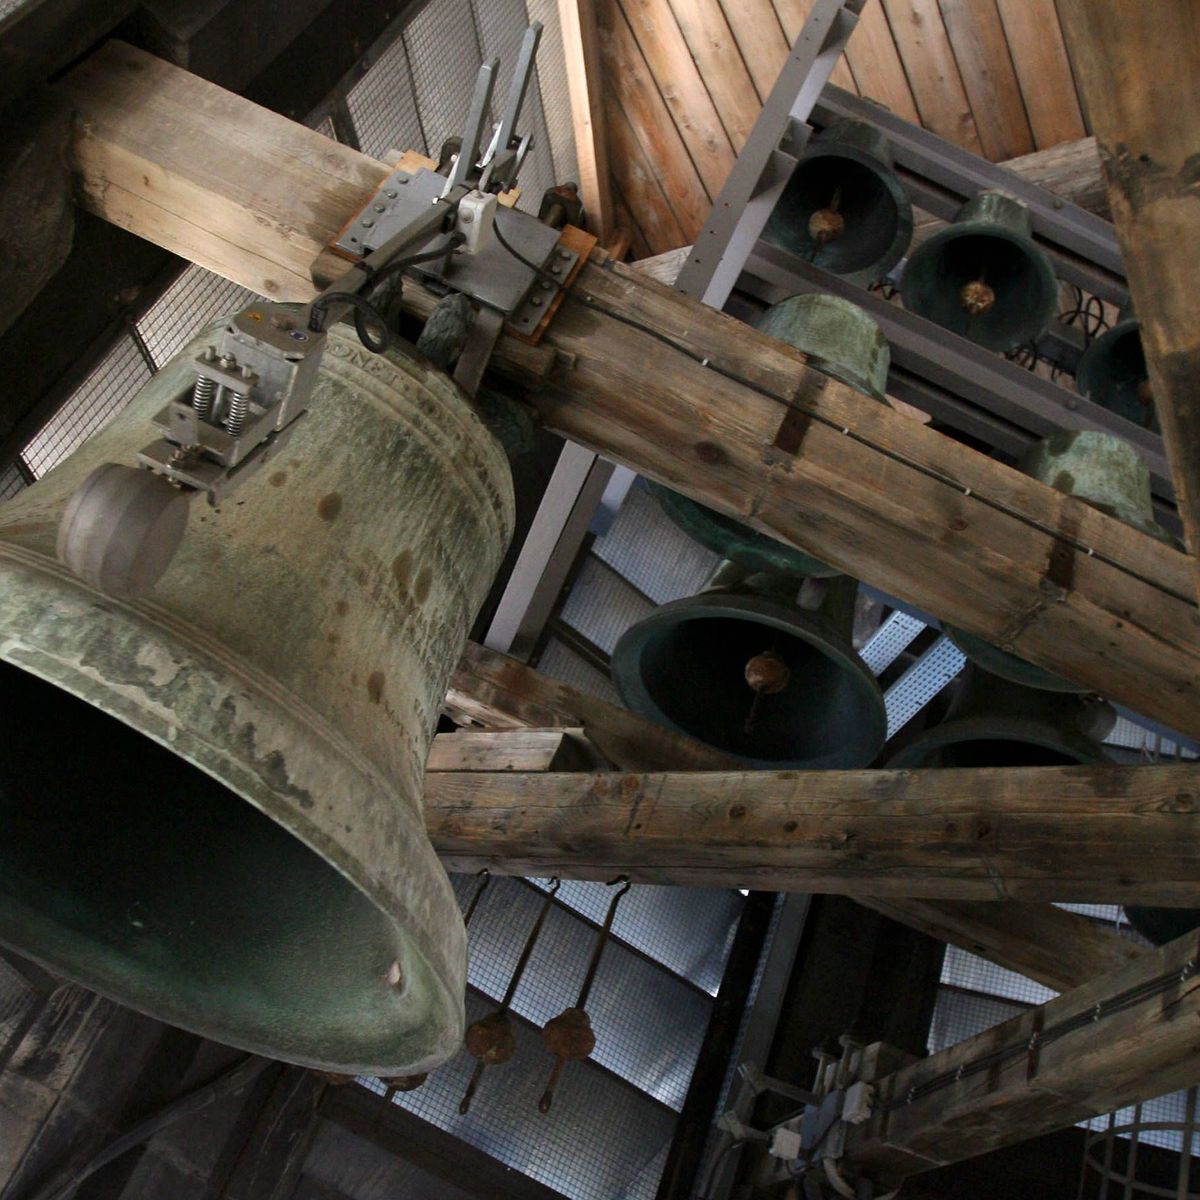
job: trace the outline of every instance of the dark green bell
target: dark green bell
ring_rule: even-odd
[[[909,257],[900,286],[904,307],[988,349],[1004,352],[1036,338],[1048,328],[1057,312],[1059,287],[1050,261],[1032,239],[1028,212],[1022,204],[1002,193],[988,191],[981,193],[961,208],[953,224],[930,237]]]
[[[904,256],[913,232],[912,206],[893,166],[891,147],[882,133],[863,122],[845,118],[835,122],[813,138],[794,171],[767,224],[764,237],[832,273],[866,285],[884,276]]]
[[[1155,945],[1160,946],[1192,932],[1200,927],[1200,909],[1138,906],[1125,906],[1125,915],[1138,933]]]
[[[1076,497],[1115,518],[1157,538],[1170,541],[1170,536],[1154,521],[1148,468],[1134,448],[1123,440],[1103,431],[1061,431],[1033,445],[1020,462],[1024,473],[1057,490]],[[972,634],[947,625],[946,633],[970,659],[986,670],[1028,687],[1060,692],[1085,692],[1086,688],[1024,660]]]
[[[883,403],[891,354],[887,343],[876,322],[856,305],[835,296],[814,295],[793,296],[769,308],[756,323],[758,329],[807,354],[811,367]],[[786,575],[791,578],[832,577],[839,572],[816,559],[663,486],[651,483],[650,488],[670,518],[688,535],[724,559],[732,561],[750,571]]]
[[[726,562],[701,594],[663,606],[624,633],[612,655],[613,677],[627,707],[669,728],[685,733],[754,767],[783,769],[863,767],[872,761],[885,742],[887,721],[882,692],[851,643],[857,583],[846,577],[807,580],[798,588],[795,580],[752,575]]]
[[[1116,713],[1108,703],[1094,696],[1061,695],[1025,687],[970,665],[958,681],[958,688],[945,718],[904,745],[887,763],[890,768],[951,767],[1055,766],[1105,763],[1111,761],[1101,742],[1114,725]]]
[[[1093,342],[1080,359],[1076,373],[1076,384],[1079,392],[1096,403],[1141,427],[1157,431],[1159,427],[1140,335],[1140,324],[1129,309],[1123,311],[1119,322]]]

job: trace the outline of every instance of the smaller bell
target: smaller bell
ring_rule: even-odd
[[[916,736],[895,753],[886,765],[890,768],[1044,766],[1099,764],[1111,761],[1101,742],[1112,729],[1117,713],[1106,701],[1094,696],[1062,696],[1026,687],[970,665],[959,679],[957,689],[944,719]]]
[[[842,118],[812,138],[768,221],[764,238],[835,274],[864,285],[884,276],[901,259],[911,239],[913,228],[912,206],[894,169],[890,145],[882,133],[864,122]]]
[[[1116,324],[1091,344],[1080,359],[1076,373],[1077,390],[1089,399],[1140,427],[1159,432],[1159,426],[1140,335],[1140,324],[1127,306]]]
[[[887,721],[882,694],[873,675],[853,648],[852,635],[857,583],[847,577],[804,581],[748,574],[733,564],[725,562],[701,594],[661,606],[622,635],[611,658],[614,681],[628,707],[666,727],[687,734],[755,768],[804,769],[864,767],[873,760],[885,741]]]
[[[1037,338],[1052,324],[1058,305],[1059,287],[1051,262],[1033,240],[1028,212],[1020,202],[999,192],[984,191],[961,208],[953,224],[933,235],[910,255],[900,286],[904,307],[988,349],[1004,352]]]
[[[806,354],[813,368],[879,402],[884,402],[890,358],[889,345],[875,321],[859,307],[839,297],[817,294],[793,296],[769,308],[756,323],[756,328]],[[672,521],[692,538],[722,557],[750,571],[785,576],[794,579],[831,577],[840,573],[809,555],[661,485],[652,483],[648,486]]]
[[[1174,540],[1154,520],[1148,467],[1133,447],[1121,439],[1101,431],[1061,431],[1033,445],[1021,460],[1022,472],[1063,493],[1075,496],[1097,509],[1160,540]],[[982,638],[947,625],[945,632],[964,653],[987,671],[1028,687],[1049,691],[1082,693],[1088,689],[993,645]]]

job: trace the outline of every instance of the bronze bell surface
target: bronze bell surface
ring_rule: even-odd
[[[1032,239],[1028,211],[1018,201],[999,192],[986,191],[964,205],[951,225],[937,232],[914,251],[907,262],[900,285],[904,307],[990,350],[1007,351],[1034,339],[1047,329],[1057,313],[1059,289],[1051,262]]]
[[[339,1073],[420,1074],[452,1054],[462,1037],[466,937],[450,885],[425,835],[421,807],[423,766],[449,676],[511,537],[514,508],[508,462],[457,386],[423,359],[400,350],[376,357],[339,327],[331,331],[311,403],[289,447],[219,507],[194,511],[178,553],[154,591],[141,601],[119,600],[90,589],[55,560],[55,534],[68,499],[95,467],[130,462],[153,435],[150,418],[193,377],[191,361],[213,334],[207,330],[151,380],[116,419],[49,475],[0,509],[0,700],[10,724],[0,755],[0,940],[64,976],[165,1021],[254,1052]]]
[[[636,712],[742,760],[749,767],[782,769],[862,767],[868,764],[883,746],[888,725],[881,691],[851,642],[857,583],[846,577],[798,581],[752,574],[726,562],[701,594],[662,606],[626,631],[613,651],[612,674],[625,703]]]
[[[1124,440],[1100,430],[1060,431],[1032,445],[1022,458],[1020,468],[1026,474],[1160,540],[1174,540],[1154,519],[1149,469],[1135,449]],[[946,627],[946,633],[969,658],[986,670],[1028,687],[1061,692],[1086,692],[1086,688],[993,645],[978,636],[953,627]]]
[[[875,401],[884,403],[891,352],[877,323],[859,307],[839,297],[820,294],[807,294],[790,297],[767,309],[755,324],[758,329],[806,354],[812,368],[863,393]],[[817,559],[653,481],[648,486],[668,516],[680,529],[722,558],[732,561],[751,572],[787,576],[794,579],[835,576],[840,573]]]
[[[1116,324],[1091,343],[1080,358],[1076,372],[1077,390],[1089,399],[1140,427],[1159,432],[1159,426],[1140,335],[1140,326],[1131,309],[1125,309]]]
[[[957,681],[955,692],[943,719],[909,739],[888,759],[888,768],[1042,766],[1101,764],[1111,760],[1102,742],[1115,723],[1116,711],[1099,697],[1061,694],[1033,689],[992,674],[971,663]]]
[[[791,176],[767,224],[764,237],[828,271],[865,285],[882,277],[904,256],[913,233],[912,205],[893,167],[891,148],[885,136],[866,122],[849,119],[837,120],[812,138]]]

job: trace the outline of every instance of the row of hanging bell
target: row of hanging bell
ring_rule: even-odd
[[[868,765],[883,747],[887,725],[882,692],[852,643],[858,583],[818,560],[663,486],[649,486],[674,524],[725,560],[700,595],[664,605],[626,631],[613,651],[613,677],[626,706],[659,723],[697,738],[754,768],[848,768]],[[854,388],[876,402],[884,402],[889,359],[888,345],[874,321],[851,302],[825,295],[794,296],[768,309],[756,326],[808,355],[810,366]]]
[[[192,378],[194,358],[214,339],[215,326],[204,331],[143,388],[119,417],[56,469],[0,509],[0,704],[7,723],[0,761],[0,941],[66,977],[159,1019],[250,1051],[342,1074],[415,1075],[449,1056],[462,1041],[466,956],[464,928],[449,882],[425,834],[422,810],[424,762],[452,669],[511,538],[515,509],[508,460],[456,384],[417,354],[370,355],[339,326],[331,330],[310,406],[286,452],[242,486],[232,501],[192,517],[176,558],[150,597],[131,602],[95,592],[58,564],[54,543],[65,505],[83,479],[104,462],[130,463],[155,434],[150,421]]]

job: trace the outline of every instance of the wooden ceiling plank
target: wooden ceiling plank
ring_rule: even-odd
[[[825,771],[784,772],[550,773],[446,772],[427,775],[424,796],[425,822],[434,847],[451,870],[603,880],[624,873],[634,882],[944,900],[1059,900],[1194,904],[1200,899],[1200,816],[1171,809],[1181,791],[1196,791],[1200,765],[1167,766]]]
[[[597,234],[601,244],[606,244],[614,229],[608,159],[608,143],[602,99],[603,84],[594,5],[590,0],[559,0],[558,7],[574,131],[580,193],[590,230]]]
[[[684,241],[691,240],[707,220],[711,203],[703,181],[659,90],[617,0],[601,0],[596,7],[602,59],[609,84],[604,90],[607,113],[619,106],[641,149],[637,156],[639,179],[633,179],[634,169],[622,158],[617,142],[623,144],[628,135],[619,128],[610,150],[612,166],[650,244],[666,250],[670,245],[662,239],[664,227],[681,226]],[[651,213],[641,206],[650,203],[651,182],[665,194],[657,212]]]
[[[671,202],[662,182],[660,173],[655,171],[619,98],[614,92],[606,91],[604,101],[615,179],[651,247],[672,247],[681,239],[688,240],[690,231],[696,228],[694,217],[687,227],[681,224],[682,215]]]
[[[845,54],[862,94],[886,106],[898,116],[915,124],[921,123],[915,100],[894,39],[880,0],[867,0],[859,18],[858,24],[848,41]]]
[[[1186,733],[1200,734],[1200,615],[1191,596],[1194,562],[1188,556],[910,420],[811,370],[793,349],[618,264],[594,261],[585,266],[538,348],[502,336],[491,364],[497,373],[534,387],[526,396],[547,427],[801,549],[906,601]],[[78,111],[71,162],[84,202],[103,218],[113,216],[172,250],[213,249],[194,260],[251,286],[300,257],[315,260],[371,190],[347,186],[344,209],[334,214],[330,180],[381,180],[384,166],[126,46],[110,42],[62,82]],[[155,92],[190,95],[198,84],[203,102],[175,107],[165,132]],[[414,286],[403,302],[420,314],[430,295]],[[286,168],[292,186],[282,195],[274,177]],[[1062,575],[1064,553],[1072,548],[1073,576]],[[548,360],[568,365],[548,374]]]
[[[650,252],[650,244],[643,231],[640,224],[625,200],[619,182],[614,178],[612,182],[612,192],[615,217],[619,227],[628,230],[630,237],[629,255],[635,260]]]
[[[1200,325],[1196,318],[1196,273],[1200,247],[1200,209],[1197,205],[1196,164],[1200,157],[1200,95],[1196,89],[1200,55],[1196,5],[1186,0],[1159,0],[1151,5],[1112,0],[1100,7],[1064,0],[1062,11],[1083,90],[1099,144],[1114,220],[1125,259],[1131,296],[1140,321],[1142,343],[1186,541],[1193,555],[1200,556]]]
[[[1054,0],[996,0],[1037,148],[1045,148],[1084,137],[1086,132],[1073,77]]]
[[[1078,913],[1045,904],[1000,901],[925,900],[864,897],[859,902],[903,924],[979,956],[1058,991],[1066,991],[1141,957],[1146,951],[1136,943]]]
[[[935,133],[977,154],[983,154],[983,149],[953,50],[936,0],[882,0],[891,30],[907,75],[923,125]]]
[[[721,0],[723,11],[754,83],[761,104],[770,93],[788,56],[790,47],[771,0]]]
[[[667,0],[618,0],[658,90],[705,186],[710,202],[718,194],[735,162],[736,154],[694,59]],[[622,88],[628,83],[619,76],[610,76]]]
[[[669,4],[735,154],[739,153],[761,110],[761,102],[737,41],[727,21],[719,0],[669,0]]]
[[[814,5],[815,0],[774,0],[774,7],[789,48],[793,45],[799,36]],[[841,88],[858,94],[859,89],[851,68],[844,54],[835,65],[830,76],[830,82]]]
[[[1003,26],[994,0],[940,0],[941,12],[971,106],[985,156],[993,161],[1001,161],[1031,152],[1036,148]]]

